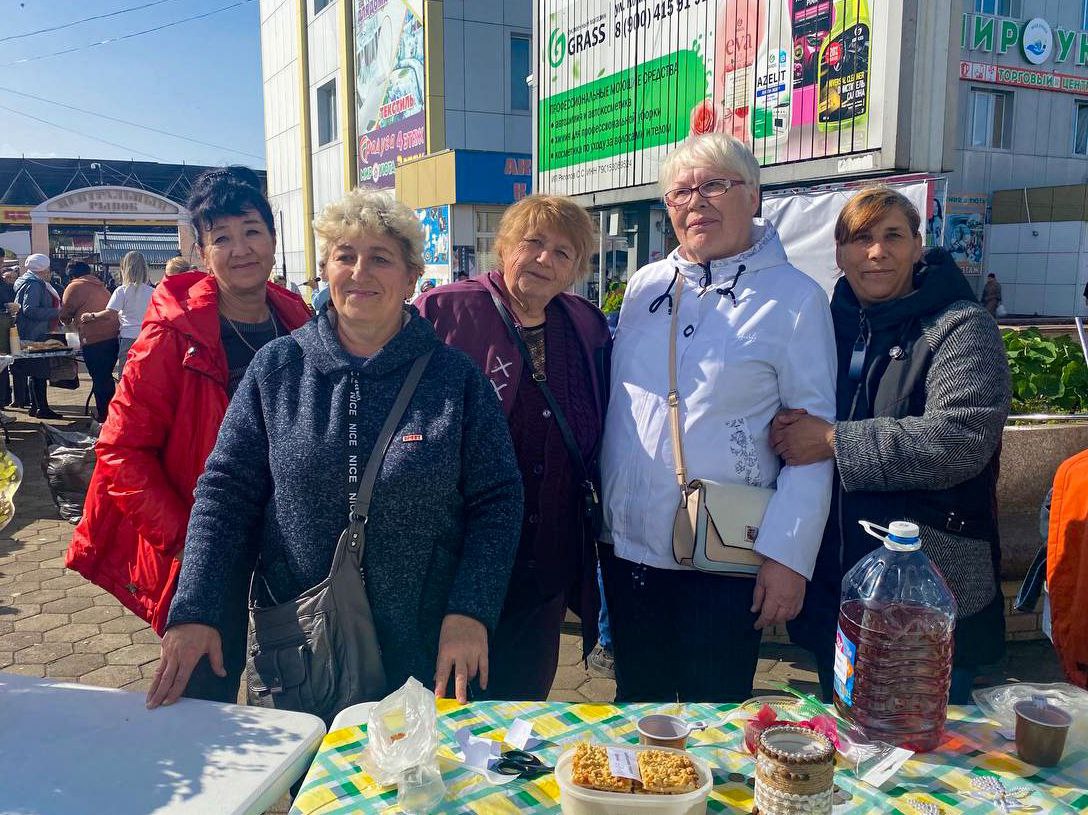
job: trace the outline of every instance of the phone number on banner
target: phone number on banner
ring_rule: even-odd
[[[649,28],[651,25],[667,19],[676,13],[683,12],[711,0],[661,0],[634,12],[621,17],[615,22],[615,37],[622,38],[634,33],[640,29]]]

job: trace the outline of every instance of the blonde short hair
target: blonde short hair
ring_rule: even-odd
[[[593,251],[597,229],[586,210],[571,199],[564,196],[539,194],[533,194],[522,199],[507,209],[500,222],[494,245],[495,251],[500,258],[533,231],[543,229],[555,232],[571,242],[575,251],[574,268],[575,280],[584,276],[589,272],[588,261]]]
[[[170,276],[182,273],[188,271],[192,268],[191,264],[182,256],[177,256],[167,261],[164,272],[165,276]]]
[[[396,200],[390,192],[372,189],[356,188],[349,191],[338,201],[327,205],[313,223],[314,230],[319,240],[320,260],[326,263],[331,250],[339,241],[365,233],[391,237],[401,248],[404,261],[414,279],[418,279],[424,272],[423,250],[424,244],[423,229],[414,211],[403,203]]]
[[[148,270],[145,258],[139,251],[133,250],[124,255],[120,264],[120,268],[123,286],[143,284],[148,283]]]
[[[659,185],[662,196],[666,193],[682,169],[705,168],[726,174],[739,176],[753,192],[758,193],[760,182],[760,167],[751,150],[741,141],[725,133],[711,133],[691,136],[684,141],[662,163],[659,173]]]

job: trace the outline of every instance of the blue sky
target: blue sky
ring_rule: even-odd
[[[263,169],[264,148],[258,0],[197,20],[122,41],[19,64],[19,60],[140,31],[229,6],[242,0],[161,0],[151,7],[37,36],[3,40],[8,37],[151,3],[155,0],[0,0],[0,156],[75,157],[148,160],[209,165],[240,163]],[[19,96],[8,89],[100,113],[243,152],[196,144]],[[63,127],[75,134],[3,109],[11,109]],[[94,140],[92,136],[117,143],[117,147]]]

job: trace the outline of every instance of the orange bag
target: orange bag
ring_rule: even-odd
[[[1047,559],[1047,581],[1051,606],[1053,642],[1068,680],[1079,687],[1088,688],[1088,577],[1088,449],[1062,462],[1055,475],[1048,532]]]

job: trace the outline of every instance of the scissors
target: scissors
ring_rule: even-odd
[[[554,767],[545,765],[538,757],[526,751],[515,749],[503,753],[489,769],[499,774],[509,776],[516,776],[523,779],[534,779],[554,771]]]

